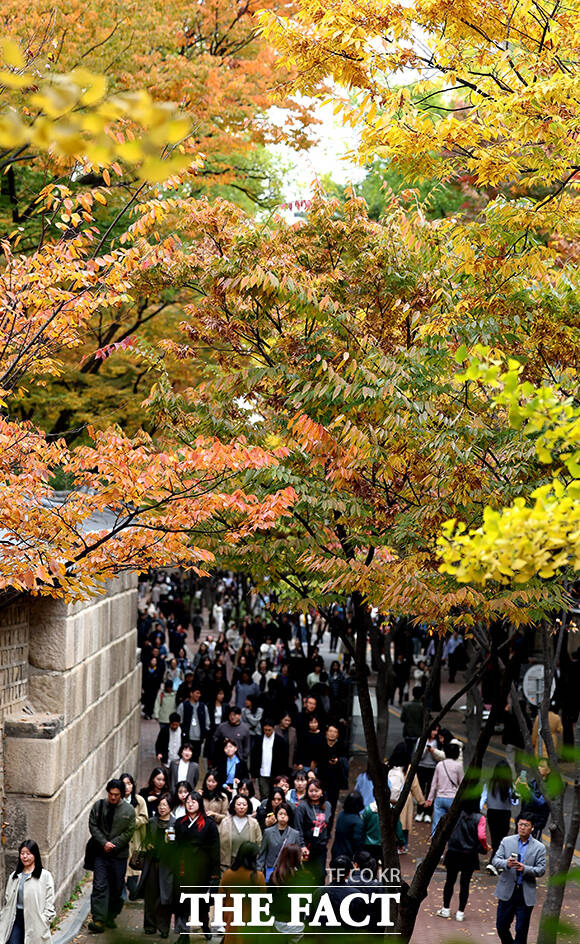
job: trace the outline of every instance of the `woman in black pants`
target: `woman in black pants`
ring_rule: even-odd
[[[436,914],[443,918],[450,918],[450,905],[457,877],[460,876],[459,907],[455,916],[457,921],[463,922],[465,909],[468,900],[471,877],[479,865],[479,851],[487,852],[486,827],[485,817],[479,812],[479,800],[463,800],[461,813],[450,837],[444,861],[447,873],[443,896],[443,906]]]
[[[497,869],[493,866],[492,861],[501,841],[509,832],[512,809],[513,789],[511,768],[506,761],[500,761],[495,767],[490,782],[483,787],[481,806],[487,805],[487,817],[491,838],[491,854],[489,863],[486,867],[487,871],[494,875],[498,875]]]

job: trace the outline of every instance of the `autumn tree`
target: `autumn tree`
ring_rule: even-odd
[[[220,0],[198,4],[153,2],[149,4],[92,1],[87,5],[68,0],[55,7],[36,1],[27,7],[10,2],[2,9],[5,28],[18,39],[27,68],[40,75],[80,66],[105,76],[111,92],[132,95],[146,91],[156,102],[175,101],[190,121],[182,143],[197,161],[196,170],[178,182],[180,196],[221,193],[249,208],[269,206],[279,200],[280,169],[266,147],[279,139],[305,147],[311,118],[303,104],[288,99],[272,121],[267,113],[275,52],[257,35],[256,4]],[[99,310],[78,350],[64,359],[60,377],[50,379],[42,390],[32,390],[20,413],[24,420],[33,417],[48,431],[75,440],[90,423],[122,421],[126,430],[136,431],[143,422],[139,404],[146,395],[148,375],[123,344],[133,336],[155,349],[159,338],[174,335],[187,292],[176,293],[170,280],[161,286],[143,276],[123,305]],[[74,165],[69,155],[40,154],[31,147],[13,159],[11,152],[4,153],[0,218],[5,235],[18,230],[21,251],[32,252],[39,244],[60,239],[59,227],[65,207],[91,188],[96,194],[91,213],[103,239],[102,256],[119,246],[137,204],[152,197],[151,174],[145,185],[125,158],[107,175]],[[114,362],[95,353],[118,344],[118,356]],[[39,212],[38,191],[52,188],[43,212]],[[131,141],[126,141],[120,151],[121,157],[130,158]],[[291,7],[280,1],[270,7],[282,13]],[[77,228],[89,228],[82,216]]]
[[[189,233],[184,260],[200,295],[184,322],[189,344],[167,346],[174,355],[191,360],[202,381],[180,399],[158,390],[149,402],[187,430],[204,423],[226,435],[244,430],[254,441],[263,435],[288,446],[288,458],[264,485],[266,492],[276,481],[291,482],[299,497],[268,553],[271,565],[292,563],[291,586],[308,598],[313,574],[319,589],[316,602],[340,593],[351,593],[355,606],[355,655],[367,747],[377,791],[386,863],[394,863],[392,817],[366,682],[368,604],[427,618],[440,633],[455,619],[487,645],[500,681],[496,704],[474,750],[477,767],[510,683],[494,628],[495,616],[533,620],[562,601],[559,583],[531,581],[520,591],[456,586],[453,575],[439,572],[438,533],[446,514],[476,525],[486,506],[502,506],[546,483],[546,472],[528,439],[494,410],[489,389],[456,378],[457,365],[476,343],[491,343],[522,362],[528,380],[540,380],[562,369],[576,369],[578,338],[576,320],[577,276],[562,250],[564,221],[573,220],[577,202],[573,182],[577,167],[573,109],[568,100],[574,73],[575,27],[564,8],[538,12],[530,2],[507,11],[497,2],[458,5],[321,3],[304,1],[294,19],[264,15],[266,33],[298,76],[291,88],[314,94],[328,77],[350,94],[335,97],[347,120],[362,127],[361,160],[386,157],[411,181],[418,177],[449,181],[468,174],[474,185],[502,190],[472,219],[454,218],[429,226],[421,215],[401,223],[395,210],[374,232],[353,200],[341,219],[338,206],[315,204],[306,225],[269,232],[227,208],[198,209],[175,224]],[[429,880],[459,809],[461,792],[404,895],[398,918],[398,929],[408,938]],[[392,88],[392,74],[410,67],[421,74],[412,91]],[[252,564],[264,545],[252,541],[227,550]],[[513,200],[503,195],[511,180],[518,182]],[[441,94],[449,94],[449,112],[442,115]]]
[[[201,536],[215,516],[235,512],[242,535],[271,524],[293,504],[292,490],[280,490],[263,501],[242,486],[265,465],[278,462],[283,453],[276,449],[264,450],[240,440],[223,446],[215,437],[198,437],[187,443],[159,435],[155,441],[141,431],[130,438],[119,427],[90,431],[88,444],[71,450],[61,438],[49,438],[30,422],[18,422],[12,416],[12,403],[26,396],[26,386],[45,383],[47,377],[58,376],[63,352],[80,348],[92,321],[103,311],[125,304],[144,270],[168,262],[174,244],[167,240],[128,246],[102,256],[103,238],[92,213],[100,191],[90,189],[63,203],[59,221],[63,235],[28,254],[19,254],[16,239],[2,242],[3,264],[0,276],[0,395],[3,411],[0,421],[0,479],[3,498],[0,516],[0,590],[12,592],[24,591],[75,599],[90,593],[113,574],[162,562],[204,568],[214,557]],[[179,153],[172,157],[170,146],[189,124],[172,106],[154,102],[148,94],[107,96],[103,79],[82,69],[45,79],[41,84],[27,71],[24,56],[16,43],[4,42],[4,109],[0,119],[1,143],[12,160],[28,149],[50,150],[53,158],[71,158],[106,175],[123,153],[123,129],[129,117],[135,130],[129,154],[132,166],[144,183],[190,167],[191,158]],[[21,90],[32,108],[19,108],[9,97],[9,88]],[[67,485],[65,495],[54,496],[54,483],[57,476]],[[48,213],[52,208],[51,187],[39,199]]]

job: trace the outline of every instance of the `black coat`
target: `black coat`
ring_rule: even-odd
[[[209,886],[210,882],[218,882],[220,874],[220,851],[218,827],[210,816],[204,816],[202,825],[199,818],[192,826],[187,816],[179,820],[175,825],[179,867],[178,884],[184,887],[188,885]]]
[[[227,759],[225,754],[223,754],[216,763],[216,767],[218,776],[218,784],[222,787],[226,780],[227,772]],[[239,780],[249,778],[249,772],[248,767],[245,761],[237,757],[237,764],[235,773],[235,777]]]
[[[160,728],[155,744],[155,752],[157,756],[161,755],[162,763],[167,767],[168,758],[169,736],[170,730],[169,726]],[[184,744],[185,736],[182,729],[181,734],[181,740],[180,744]]]
[[[272,760],[272,764],[270,776],[275,777],[279,775],[288,773],[288,743],[284,738],[275,733]],[[255,740],[251,754],[251,772],[253,777],[259,777],[262,760],[262,749],[263,743],[262,736],[258,736]]]

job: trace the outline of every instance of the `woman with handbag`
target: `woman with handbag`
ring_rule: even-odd
[[[134,807],[136,815],[135,831],[129,844],[129,855],[126,873],[126,884],[130,900],[134,900],[141,875],[141,870],[143,862],[145,841],[149,816],[145,799],[137,792],[134,778],[128,773],[122,773],[120,779],[125,785],[125,801]]]
[[[457,743],[450,743],[447,749],[446,759],[439,761],[436,766],[427,801],[426,806],[433,806],[432,836],[434,834],[440,819],[449,811],[464,776],[463,765],[459,759],[460,749]]]
[[[54,883],[51,873],[43,868],[39,848],[35,841],[28,839],[21,843],[19,850],[19,860],[15,870],[9,877],[6,887],[4,906],[0,914],[0,944],[48,944],[51,940],[50,925],[56,913],[54,906]]]
[[[265,829],[262,840],[262,844],[258,858],[258,867],[265,875],[268,882],[273,873],[282,850],[288,844],[302,845],[301,837],[298,831],[291,825],[293,817],[292,809],[287,802],[283,802],[276,810],[276,824]]]
[[[175,883],[176,859],[175,828],[170,796],[164,795],[159,799],[157,811],[149,820],[147,831],[147,851],[137,895],[144,898],[144,934],[155,935],[158,931],[161,938],[169,937],[171,918],[175,905]]]

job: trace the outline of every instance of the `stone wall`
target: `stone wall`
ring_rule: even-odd
[[[27,836],[38,842],[47,866],[54,875],[59,905],[67,898],[83,872],[82,864],[88,833],[87,820],[92,803],[102,795],[105,782],[123,770],[134,771],[137,760],[140,714],[140,672],[136,656],[136,578],[123,576],[110,583],[105,594],[88,602],[71,605],[48,599],[32,601],[29,615],[26,705],[5,717],[5,850],[8,869],[14,864],[19,842]]]

